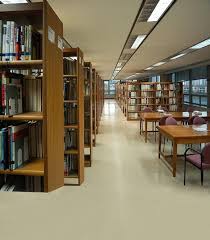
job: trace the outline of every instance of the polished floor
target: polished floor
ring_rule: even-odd
[[[38,193],[14,193],[0,192],[0,239],[7,240],[36,240],[41,239],[58,240],[62,239],[89,240],[150,240],[157,239],[165,240],[182,239],[191,240],[205,238],[210,239],[210,230],[209,226],[210,214],[210,174],[206,174],[204,187],[200,187],[200,178],[199,171],[189,168],[187,186],[183,187],[183,165],[181,160],[178,166],[178,175],[175,179],[157,156],[157,146],[152,139],[147,145],[139,134],[137,122],[127,122],[119,108],[114,100],[106,100],[99,133],[97,137],[97,145],[94,149],[93,166],[87,169],[85,183],[80,187],[70,187],[66,186],[54,192],[48,194]]]

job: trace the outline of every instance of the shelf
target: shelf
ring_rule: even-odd
[[[77,75],[63,75],[63,78],[68,78],[66,77],[71,78],[77,78]]]
[[[78,125],[65,125],[64,128],[67,128],[78,129]]]
[[[84,146],[85,148],[89,148],[92,147],[88,144],[85,144]]]
[[[44,176],[44,160],[42,159],[38,159],[40,160],[34,160],[28,163],[22,167],[19,168],[14,170],[0,170],[0,174],[16,175],[33,176]]]
[[[75,100],[64,100],[64,103],[77,103],[79,101]]]
[[[74,173],[73,173],[67,176],[64,175],[64,178],[78,178],[78,174],[76,172]]]
[[[10,121],[17,120],[43,120],[44,117],[42,112],[27,112],[29,113],[25,113],[14,115],[0,115],[0,120],[6,120]]]
[[[65,149],[64,154],[68,155],[73,154],[71,155],[76,155],[80,152],[77,150],[66,150]]]
[[[30,60],[24,61],[18,60],[20,61],[0,61],[0,68],[6,68],[19,69],[23,69],[38,68],[42,68],[43,61],[41,60]]]

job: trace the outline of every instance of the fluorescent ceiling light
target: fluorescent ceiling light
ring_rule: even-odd
[[[182,53],[180,54],[175,56],[169,59],[174,60],[183,56],[187,54],[188,53]]]
[[[145,39],[146,35],[139,35],[136,39],[131,47],[131,49],[137,49],[144,39]]]
[[[28,1],[26,0],[0,0],[3,4],[9,4],[22,3],[28,3]]]
[[[149,67],[144,70],[150,70],[154,68],[155,67]]]
[[[153,65],[155,67],[160,66],[166,63],[167,62],[160,62]]]
[[[123,64],[121,62],[118,62],[117,67],[119,67]]]
[[[159,20],[159,19],[167,9],[174,0],[159,0],[159,1],[155,8],[150,16],[147,21],[150,22],[155,22]]]
[[[120,71],[121,69],[121,67],[119,67],[114,70],[116,71]]]
[[[208,39],[203,41],[191,47],[190,49],[200,49],[210,45],[210,38]]]

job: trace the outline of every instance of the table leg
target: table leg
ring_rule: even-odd
[[[160,160],[161,148],[162,136],[160,132],[159,133],[159,151],[158,156]]]
[[[147,120],[145,118],[145,141],[147,144]]]
[[[177,156],[177,144],[174,140],[173,145],[173,163],[172,161],[173,167],[173,177],[176,177],[176,170]]]

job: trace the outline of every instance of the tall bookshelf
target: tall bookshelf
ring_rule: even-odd
[[[37,49],[40,53],[39,59],[31,58],[33,60],[18,60],[0,61],[0,68],[1,73],[5,71],[10,74],[11,72],[23,75],[24,81],[22,82],[24,91],[24,99],[29,93],[29,88],[26,87],[32,82],[36,85],[38,80],[40,83],[40,91],[36,88],[33,93],[34,101],[39,93],[40,95],[35,107],[33,101],[32,106],[27,106],[25,100],[23,103],[23,113],[12,115],[0,115],[1,124],[5,126],[9,125],[12,121],[14,125],[22,123],[29,124],[29,120],[31,125],[36,124],[40,125],[38,133],[34,127],[32,136],[36,136],[37,142],[39,134],[39,143],[38,141],[40,151],[38,156],[37,152],[29,152],[29,160],[19,167],[14,170],[8,169],[0,169],[1,176],[4,180],[12,175],[14,176],[14,184],[16,185],[20,178],[23,179],[22,191],[38,191],[50,192],[64,185],[63,160],[63,109],[62,104],[63,98],[62,93],[63,89],[62,78],[62,48],[61,46],[64,26],[46,0],[41,3],[19,4],[0,4],[0,19],[6,21],[13,21],[17,24],[26,25],[32,25],[34,31],[40,34],[40,49]],[[33,143],[30,137],[28,141],[29,151],[32,147]],[[30,190],[26,189],[26,182],[30,182]],[[32,185],[36,184],[39,177],[39,186],[33,187]]]
[[[99,131],[99,127],[102,113],[103,109],[104,101],[104,85],[103,81],[98,73],[96,75],[96,106],[97,110],[96,115],[96,133],[98,134]]]
[[[85,62],[84,65],[84,141],[85,147],[84,151],[85,167],[91,167],[92,157],[92,92],[92,79],[93,75],[92,70],[92,64],[89,62]]]
[[[126,113],[124,113],[128,120],[139,120],[139,112],[143,111],[144,107],[150,107],[153,111],[157,111],[158,105],[169,111],[182,111],[183,96],[182,83],[175,84],[170,82],[162,82],[158,83],[146,82],[127,82],[126,85],[125,95],[126,103]]]
[[[92,144],[95,148],[96,144],[96,70],[94,69],[92,69],[92,133],[93,131],[92,136]]]
[[[77,184],[81,185],[84,180],[84,64],[83,55],[82,51],[78,48],[63,48],[64,68],[63,76],[64,84],[64,142],[65,146],[64,151],[64,172],[65,184]]]

